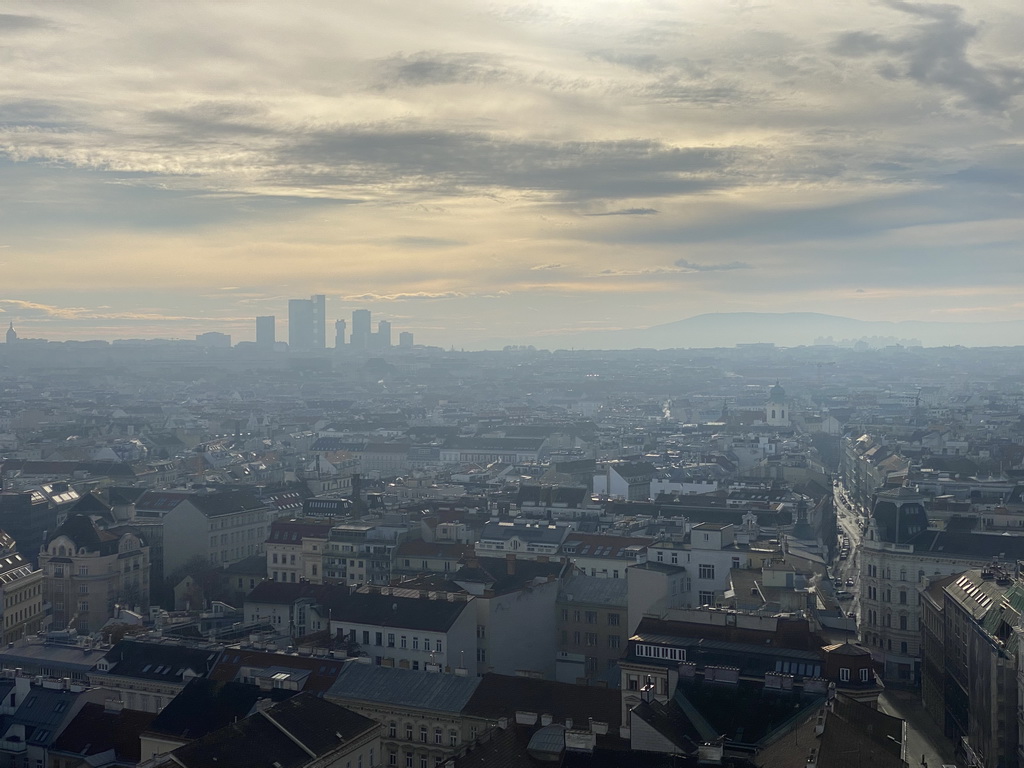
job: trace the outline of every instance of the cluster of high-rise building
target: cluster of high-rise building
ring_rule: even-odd
[[[319,294],[306,299],[290,299],[288,303],[288,348],[297,351],[323,350],[327,348],[326,296]],[[350,332],[346,319],[335,320],[334,348],[361,351],[376,351],[394,347],[391,323],[381,319],[377,324],[377,330],[373,331],[371,310],[357,309],[352,312]],[[256,316],[256,345],[271,350],[277,343],[276,316]],[[401,332],[398,337],[398,347],[413,347],[414,341],[412,332]]]

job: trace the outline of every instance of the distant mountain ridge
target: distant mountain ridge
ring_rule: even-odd
[[[640,348],[658,349],[724,347],[750,343],[773,343],[779,346],[795,346],[812,345],[830,337],[835,342],[875,338],[892,338],[900,343],[917,342],[924,346],[1024,346],[1024,321],[980,322],[901,321],[867,321],[812,312],[777,313],[738,312],[734,313],[706,313],[670,323],[643,328],[611,331],[593,331],[538,338],[533,345],[545,348],[621,349]]]

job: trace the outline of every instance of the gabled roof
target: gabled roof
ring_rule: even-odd
[[[620,692],[614,689],[582,686],[554,681],[489,673],[482,676],[478,687],[463,710],[463,714],[491,719],[503,717],[513,717],[516,710],[551,714],[557,722],[570,718],[577,723],[587,723],[589,718],[608,723],[610,732],[617,732],[621,718]]]
[[[519,590],[533,583],[536,578],[544,579],[555,578],[567,570],[568,566],[559,561],[544,562],[537,560],[482,557],[475,557],[468,560],[466,565],[450,577],[453,583],[470,583],[483,584],[498,595]],[[514,563],[514,572],[510,573],[510,566]]]
[[[903,768],[906,764],[901,758],[901,747],[903,739],[903,721],[859,702],[839,693],[833,702],[831,711],[827,714],[824,729],[819,741],[818,764],[832,768],[859,768],[865,764],[876,768]]]
[[[44,542],[44,547],[48,546],[53,540],[60,536],[67,536],[79,549],[84,547],[87,551],[94,552],[100,550],[102,546],[101,531],[87,514],[70,514],[65,520]]]
[[[209,676],[210,679],[224,682],[236,680],[243,667],[262,670],[273,668],[309,673],[301,687],[303,691],[321,694],[331,687],[345,665],[342,661],[331,658],[302,656],[264,651],[226,648]]]
[[[184,673],[189,670],[197,676],[206,675],[213,667],[221,653],[220,649],[201,649],[172,644],[143,642],[131,640],[123,640],[107,652],[103,659],[111,666],[106,674],[169,682],[182,682]]]
[[[189,499],[192,505],[207,517],[216,517],[250,510],[263,509],[266,505],[256,498],[251,490],[232,490],[193,495]]]
[[[86,704],[66,727],[53,745],[52,750],[72,754],[80,758],[90,757],[112,750],[117,761],[134,764],[141,758],[140,737],[157,715],[153,713],[127,709],[109,710],[102,704],[91,702]]]
[[[399,703],[403,706],[437,712],[460,713],[475,692],[481,680],[477,677],[424,672],[349,662],[326,694],[327,698],[366,702]]]
[[[298,692],[277,688],[262,691],[257,685],[232,681],[197,678],[189,682],[185,687],[150,723],[148,730],[152,732],[189,740],[197,739],[249,715],[259,699],[283,700],[294,695]]]
[[[352,711],[309,694],[303,693],[211,733],[172,752],[174,760],[187,768],[213,766],[220,768],[289,768],[307,765],[330,754],[348,742],[355,740],[379,727],[377,723]]]

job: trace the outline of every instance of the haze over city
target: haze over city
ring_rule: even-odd
[[[363,307],[403,328],[415,328],[417,342],[478,349],[509,340],[540,345],[581,332],[644,328],[711,312],[819,312],[862,320],[999,322],[1023,320],[1021,253],[1021,6],[1008,0],[959,5],[900,2],[590,2],[537,3],[67,4],[6,3],[0,21],[4,83],[0,92],[0,247],[4,279],[0,307],[24,338],[188,337],[210,330],[252,340],[255,315],[284,315],[288,297],[325,294],[332,321]]]

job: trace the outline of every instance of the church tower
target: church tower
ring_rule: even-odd
[[[13,327],[13,322],[11,322],[9,328],[6,333],[6,344],[12,344],[18,340],[18,336],[16,332]]]
[[[789,405],[784,388],[777,381],[775,386],[772,387],[769,393],[769,400],[766,407],[766,422],[769,426],[778,427],[790,427],[790,422]]]

